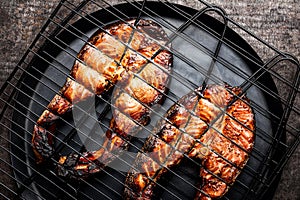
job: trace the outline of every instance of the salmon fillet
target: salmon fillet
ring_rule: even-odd
[[[140,125],[148,124],[151,106],[161,102],[167,86],[172,63],[172,54],[162,46],[167,42],[168,38],[162,27],[150,20],[140,20],[137,26],[134,26],[135,19],[124,22],[119,22],[109,25],[98,31],[93,35],[83,47],[79,53],[68,78],[59,93],[54,97],[38,120],[34,128],[32,140],[33,150],[39,163],[52,156],[54,150],[53,145],[54,141],[53,138],[56,133],[57,120],[68,112],[72,111],[73,105],[80,102],[101,94],[107,91],[113,86],[117,85],[113,93],[113,117],[110,123],[110,128],[104,136],[103,144],[99,144],[99,150],[90,152],[74,153],[59,158],[57,169],[57,173],[61,176],[74,178],[85,177],[100,171],[106,165],[117,157],[121,151],[128,148],[128,140],[140,129]]]
[[[239,99],[234,98],[242,92],[240,88],[226,85],[209,85],[205,88],[199,88],[192,92],[184,96],[168,110],[163,119],[158,124],[156,129],[147,139],[143,147],[142,152],[138,154],[132,168],[131,168],[126,177],[124,193],[124,199],[152,199],[154,194],[154,190],[160,178],[176,165],[180,163],[184,155],[198,159],[201,166],[200,173],[201,181],[198,186],[197,194],[195,195],[195,199],[215,199],[223,196],[226,192],[248,160],[249,154],[253,148],[255,123],[253,111],[249,105],[249,101],[244,95]]]

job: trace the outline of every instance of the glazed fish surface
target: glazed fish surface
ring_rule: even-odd
[[[41,163],[51,157],[54,151],[54,136],[56,133],[57,122],[60,118],[70,112],[75,104],[101,94],[107,91],[115,85],[117,85],[113,93],[113,117],[110,123],[110,128],[103,137],[103,144],[99,144],[99,150],[83,152],[81,154],[73,153],[60,157],[58,161],[57,172],[60,176],[75,178],[86,177],[100,171],[106,165],[118,156],[121,150],[128,148],[128,142],[126,141],[140,129],[140,125],[148,124],[150,111],[152,106],[163,101],[163,96],[167,86],[172,63],[172,54],[163,45],[169,40],[162,27],[150,20],[140,19],[136,26],[135,19],[123,22],[118,22],[107,26],[95,33],[82,48],[71,70],[70,75],[59,93],[54,97],[38,120],[33,132],[32,143],[34,153],[36,157],[37,163]]]
[[[245,95],[238,97],[242,92],[240,88],[227,85],[207,85],[206,89],[201,87],[183,97],[168,110],[163,119],[159,123],[154,133],[147,138],[141,152],[137,156],[133,166],[128,173],[125,182],[124,199],[153,199],[154,191],[160,178],[176,165],[179,164],[184,156],[188,156],[197,160],[200,165],[200,174],[201,180],[197,187],[198,187],[195,199],[213,199],[222,197],[233,183],[247,161],[254,144],[254,137],[255,125],[254,114]]]

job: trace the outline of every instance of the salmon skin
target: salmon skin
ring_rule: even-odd
[[[171,69],[173,57],[168,48],[162,46],[168,41],[168,37],[163,28],[153,21],[141,19],[135,26],[135,19],[131,19],[123,22],[119,22],[105,26],[103,29],[95,32],[80,51],[68,77],[64,85],[57,95],[52,99],[47,108],[42,114],[34,127],[32,139],[32,144],[37,163],[42,163],[53,155],[57,121],[71,111],[76,103],[92,98],[96,95],[100,95],[117,85],[113,93],[113,117],[110,123],[109,129],[103,137],[103,144],[99,144],[99,150],[83,152],[80,154],[74,152],[68,155],[62,155],[58,158],[57,171],[58,175],[69,178],[78,178],[87,177],[99,171],[110,162],[120,155],[120,151],[128,149],[128,140],[140,129],[140,125],[144,125],[148,123],[151,106],[162,102],[167,86]]]
[[[137,199],[142,200],[153,199],[154,191],[160,178],[167,173],[169,169],[179,164],[185,155],[197,160],[200,166],[200,174],[201,180],[197,187],[197,191],[195,195],[195,199],[214,199],[222,197],[233,183],[247,161],[254,144],[254,139],[255,123],[253,111],[249,105],[249,101],[244,94],[241,98],[236,97],[242,93],[240,88],[227,85],[218,85],[209,85],[205,88],[200,87],[194,91],[184,96],[168,110],[164,117],[158,124],[156,129],[146,140],[141,152],[137,156],[133,166],[128,173],[125,182],[124,199]]]

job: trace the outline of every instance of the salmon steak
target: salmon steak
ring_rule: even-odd
[[[119,22],[105,26],[94,33],[82,48],[78,54],[70,73],[65,83],[61,89],[50,102],[44,112],[42,113],[33,129],[32,144],[37,163],[42,163],[46,160],[51,160],[55,151],[54,145],[58,121],[72,111],[76,104],[104,93],[115,87],[112,93],[113,116],[110,122],[109,128],[103,136],[103,143],[99,144],[99,149],[94,151],[77,152],[73,152],[68,155],[60,155],[57,159],[57,174],[64,177],[73,178],[80,178],[89,176],[100,171],[110,162],[120,155],[120,153],[128,148],[128,143],[133,135],[137,133],[141,127],[149,122],[151,110],[153,105],[163,102],[171,70],[173,57],[168,47],[164,46],[168,41],[168,37],[162,27],[153,21],[150,20],[140,19],[137,24],[135,19]]]
[[[195,159],[200,164],[200,170],[199,174],[200,180],[196,187],[195,199],[199,199],[203,200],[219,198],[223,196],[234,182],[246,163],[253,148],[255,136],[255,123],[254,114],[248,99],[239,87],[232,87],[226,84],[222,85],[208,85],[204,88],[200,87],[179,99],[166,113],[163,118],[158,123],[152,134],[147,138],[141,151],[137,156],[132,167],[129,171],[126,178],[124,192],[124,199],[136,199],[145,200],[154,198],[154,192],[158,182],[166,173],[181,162],[184,156]]]

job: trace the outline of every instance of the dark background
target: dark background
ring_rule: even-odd
[[[272,45],[283,51],[289,52],[300,59],[300,0],[271,0],[267,1],[259,0],[226,0],[207,1],[223,7],[230,17]],[[0,0],[0,86],[4,82],[40,29],[40,28],[48,17],[53,9],[58,4],[59,0]],[[286,166],[283,173],[281,180],[274,199],[300,199],[300,147],[298,147]],[[193,7],[197,7],[197,3],[188,0],[184,1],[175,1],[173,2]],[[253,45],[260,56],[260,52],[259,44],[254,42],[250,44]],[[0,156],[5,159],[9,157],[0,151]],[[299,118],[294,119],[299,131]],[[8,185],[13,183],[4,183]]]

